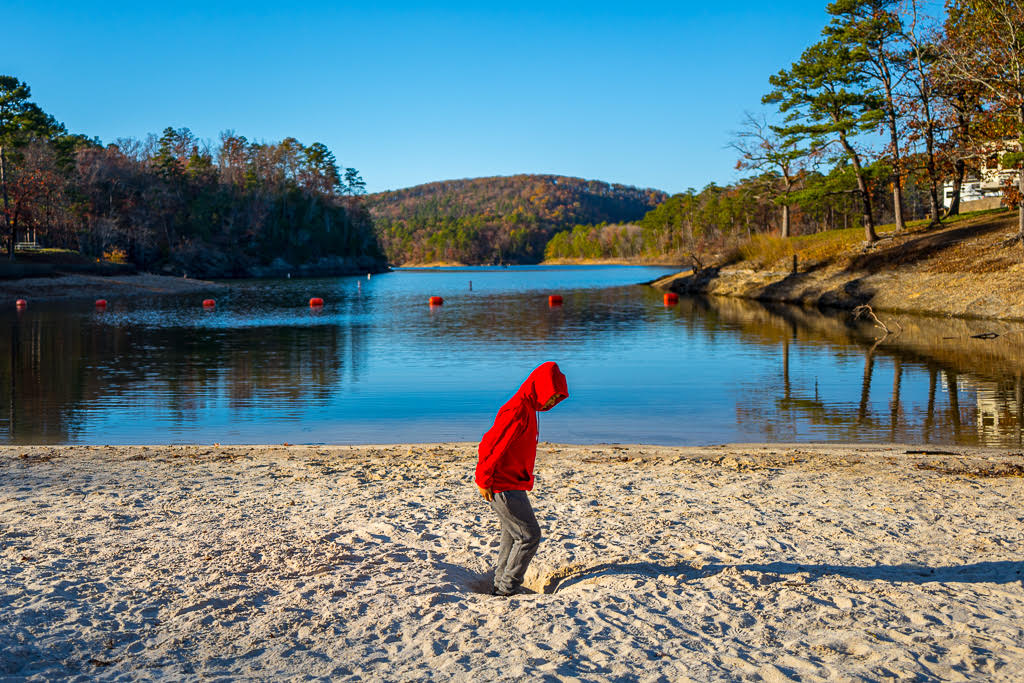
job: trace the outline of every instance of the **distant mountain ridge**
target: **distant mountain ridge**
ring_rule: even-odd
[[[441,181],[368,195],[365,203],[372,216],[379,241],[391,263],[461,262],[472,264],[507,263],[536,263],[543,259],[545,245],[553,234],[580,224],[621,223],[638,220],[669,196],[658,190],[564,176],[522,174],[517,175]]]

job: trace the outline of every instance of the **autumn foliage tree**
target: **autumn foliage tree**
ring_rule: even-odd
[[[30,88],[14,77],[0,76],[0,207],[4,241],[12,259],[19,234],[29,235],[53,247],[67,247],[98,258],[117,254],[141,268],[219,277],[319,268],[321,273],[379,270],[386,264],[362,198],[366,186],[356,169],[341,167],[332,151],[318,141],[308,146],[291,137],[276,143],[254,143],[231,132],[223,133],[217,146],[200,139],[187,128],[170,128],[142,140],[120,139],[104,147],[86,136],[68,134],[62,125],[30,101]]]
[[[186,128],[166,128],[161,135],[144,141],[124,140],[79,154],[76,181],[85,227],[79,243],[89,254],[123,250],[132,262],[146,268],[161,267],[190,274],[226,277],[256,273],[277,262],[276,270],[306,264],[327,263],[347,259],[352,270],[379,269],[384,259],[372,229],[372,222],[362,202],[350,192],[333,153],[322,142],[306,146],[293,137],[277,143],[254,143],[232,132],[222,133],[218,145],[211,147]]]
[[[31,94],[29,86],[12,76],[0,75],[0,195],[3,230],[9,258],[13,260],[19,224],[32,210],[33,200],[36,196],[50,192],[43,186],[52,180],[51,175],[40,168],[25,167],[23,150],[37,140],[52,140],[65,132],[62,126],[29,99]]]
[[[949,72],[952,79],[964,83],[964,89],[975,89],[982,98],[990,103],[992,115],[1003,119],[1007,129],[1017,141],[1017,150],[1007,153],[1002,160],[1004,166],[1021,168],[1024,164],[1024,0],[950,0],[947,7],[946,38],[942,64]],[[1024,243],[1024,202],[1018,208],[1018,237]],[[1024,195],[1024,169],[1018,172],[1018,190]]]

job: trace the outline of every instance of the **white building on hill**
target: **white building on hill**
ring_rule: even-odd
[[[1003,168],[1000,161],[1002,155],[1010,151],[1019,150],[1020,144],[1011,138],[998,142],[986,143],[978,154],[971,156],[968,162],[974,169],[969,168],[965,176],[961,190],[961,211],[967,211],[1000,207],[1004,184],[1008,181],[1017,182],[1019,170],[1010,168]],[[947,180],[943,186],[943,205],[946,209],[951,205],[954,189],[952,180]]]

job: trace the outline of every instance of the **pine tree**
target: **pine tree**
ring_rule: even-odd
[[[862,154],[855,145],[857,136],[876,128],[883,114],[881,100],[858,66],[858,60],[851,48],[832,37],[828,37],[806,49],[797,62],[769,78],[774,90],[763,97],[763,102],[777,105],[785,117],[787,125],[779,127],[779,134],[808,140],[813,147],[820,149],[836,148],[838,162],[849,161],[856,175],[858,193],[861,200],[866,242],[877,241],[874,224],[869,179]]]

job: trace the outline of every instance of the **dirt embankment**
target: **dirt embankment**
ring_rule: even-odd
[[[458,261],[434,261],[430,262],[409,262],[400,264],[394,267],[405,268],[444,268],[465,267],[469,265],[469,264]]]
[[[898,235],[888,235],[870,245],[864,244],[821,259],[802,260],[797,250],[797,268],[793,269],[792,254],[768,264],[749,261],[705,268],[697,273],[679,273],[651,283],[655,287],[683,294],[703,294],[850,309],[866,303],[875,310],[963,317],[1024,320],[1024,248],[1013,239],[1016,233],[1015,217],[1002,213],[965,219],[946,228],[911,230]]]
[[[659,267],[659,266],[670,267],[680,267],[679,261],[669,262],[664,258],[659,259],[615,258],[556,258],[554,259],[546,259],[540,264],[545,266],[554,265],[633,265]]]

